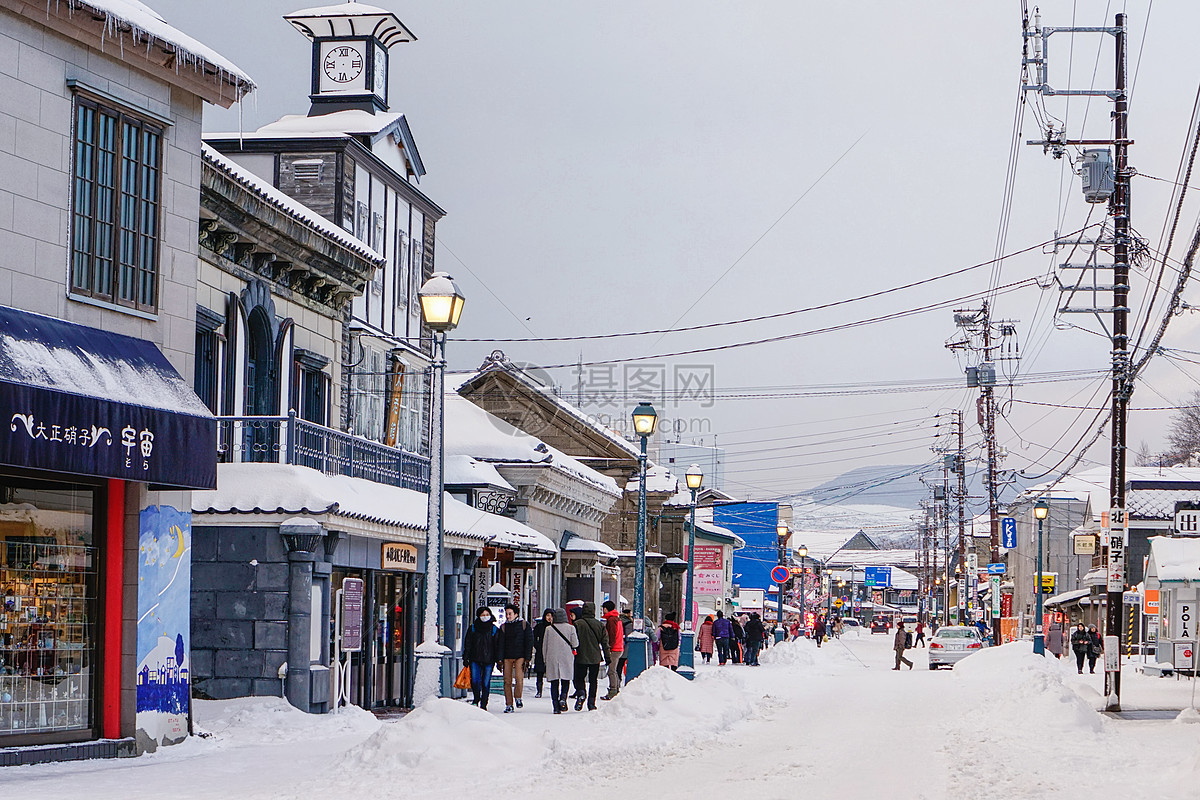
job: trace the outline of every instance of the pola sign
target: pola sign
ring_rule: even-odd
[[[1194,640],[1196,636],[1195,602],[1191,601],[1177,600],[1174,604],[1174,612],[1172,617],[1173,631],[1170,638],[1177,640]]]

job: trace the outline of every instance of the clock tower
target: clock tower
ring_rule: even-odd
[[[310,40],[313,44],[310,117],[342,110],[357,109],[373,112],[388,110],[388,53],[393,45],[417,40],[415,36],[391,11],[351,0],[344,3],[303,10],[286,15],[285,19]]]

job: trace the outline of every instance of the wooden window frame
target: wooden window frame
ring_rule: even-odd
[[[70,259],[68,280],[71,294],[151,314],[157,314],[161,289],[161,254],[163,243],[164,149],[167,141],[165,125],[97,97],[76,92],[72,108],[71,211]],[[102,141],[101,119],[112,120],[111,141]],[[102,174],[102,155],[111,156],[110,174]],[[85,135],[82,114],[91,112],[91,127]],[[107,225],[111,231],[106,242],[99,229]],[[148,145],[154,145],[154,154],[147,155]]]

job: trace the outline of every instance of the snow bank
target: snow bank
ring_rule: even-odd
[[[1032,654],[1032,642],[1018,641],[998,647],[988,648],[959,662],[954,668],[952,676],[981,698],[978,715],[1000,726],[1067,733],[1084,731],[1099,732],[1102,727],[1102,719],[1091,702],[1080,695],[1064,680],[1069,674],[1064,663],[1058,660]]]
[[[502,764],[508,767],[526,767],[539,762],[548,750],[544,738],[528,733],[470,704],[445,698],[432,698],[397,723],[383,726],[360,746],[349,751],[341,766],[344,774],[358,776],[364,771],[398,774],[409,771],[446,775],[472,764]]]
[[[813,640],[803,639],[795,642],[784,642],[773,645],[767,650],[759,654],[759,661],[764,665],[780,665],[797,667],[813,667],[816,663],[816,644]]]
[[[843,671],[848,667],[861,669],[865,666],[846,646],[836,639],[825,642],[819,650],[814,640],[802,639],[795,642],[785,642],[774,644],[768,649],[760,653],[759,660],[764,666],[798,668],[810,674],[820,674],[825,675]]]
[[[196,731],[208,734],[218,743],[245,744],[281,743],[345,735],[365,735],[379,728],[381,724],[370,712],[353,706],[341,710],[335,714],[307,714],[290,705],[285,699],[277,697],[248,697],[217,701],[193,700]]]

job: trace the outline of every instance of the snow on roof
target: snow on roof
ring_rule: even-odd
[[[1072,474],[1053,484],[1049,482],[1028,488],[1019,497],[1030,503],[1044,495],[1049,499],[1072,499],[1083,500],[1090,499],[1092,514],[1097,517],[1109,508],[1109,468],[1103,467]],[[1200,482],[1200,468],[1178,467],[1127,467],[1125,479],[1129,482]]]
[[[375,136],[402,119],[404,115],[398,112],[384,112],[374,113],[360,109],[349,109],[313,116],[298,114],[286,115],[257,129],[253,135],[275,137],[321,137],[351,135],[362,135]]]
[[[147,50],[155,44],[174,53],[178,64],[193,66],[201,70],[206,63],[217,71],[219,80],[227,80],[234,85],[238,99],[255,89],[255,83],[244,71],[212,49],[170,25],[156,12],[138,0],[67,0],[68,12],[80,7],[104,17],[106,35],[119,38],[127,25],[135,44],[144,44]]]
[[[516,492],[514,487],[500,475],[493,464],[479,461],[466,455],[450,455],[445,458],[444,465],[444,482],[448,485],[488,485]]]
[[[381,40],[387,48],[402,42],[416,41],[416,37],[391,11],[359,2],[343,2],[343,3],[299,10],[285,15],[284,18],[308,38],[312,39],[318,34],[324,36],[362,36],[367,31]]]
[[[339,244],[378,264],[383,264],[384,257],[359,239],[284,193],[208,145],[202,143],[202,158],[295,219],[313,228]]]
[[[581,424],[615,444],[635,458],[640,456],[639,449],[615,430],[599,423],[595,418],[587,414],[557,394],[554,387],[546,385],[532,377],[518,365],[514,363],[501,351],[494,351],[484,362],[483,366],[474,374],[467,377],[460,385],[464,385],[491,371],[503,371],[535,393],[541,396]]]
[[[646,492],[651,493],[668,493],[675,494],[679,491],[680,482],[667,467],[659,465],[652,465],[646,470]],[[626,485],[626,492],[636,492],[640,490],[641,477],[637,476],[629,481]]]
[[[703,533],[729,540],[733,543],[734,549],[740,549],[745,547],[745,540],[727,528],[715,524],[709,521],[698,518],[696,521],[696,529],[698,534]]]
[[[1044,602],[1046,606],[1066,604],[1090,595],[1090,589],[1079,589],[1070,591],[1059,593],[1047,598]]]
[[[603,542],[583,537],[577,534],[570,534],[560,549],[565,553],[571,552],[592,553],[609,560],[614,560],[618,557],[617,552]]]
[[[466,399],[452,392],[447,392],[445,399],[445,446],[447,455],[466,455],[478,460],[499,463],[505,462],[525,464],[544,463],[615,495],[618,491],[616,481],[509,424]]]
[[[860,569],[866,566],[912,567],[918,565],[917,551],[910,549],[891,549],[887,550],[842,550],[830,559],[830,563],[834,565],[853,566]]]
[[[1167,583],[1183,583],[1189,585],[1193,582],[1200,582],[1200,538],[1192,538],[1153,537],[1149,539],[1151,545],[1147,575],[1148,585],[1156,581],[1160,584]]]
[[[346,476],[328,475],[303,466],[263,463],[229,463],[218,465],[218,489],[192,492],[193,513],[266,513],[330,515],[425,531],[429,496],[416,491]],[[548,538],[516,520],[480,511],[446,495],[445,500],[445,529],[447,533],[495,546],[554,554],[558,549]]]

